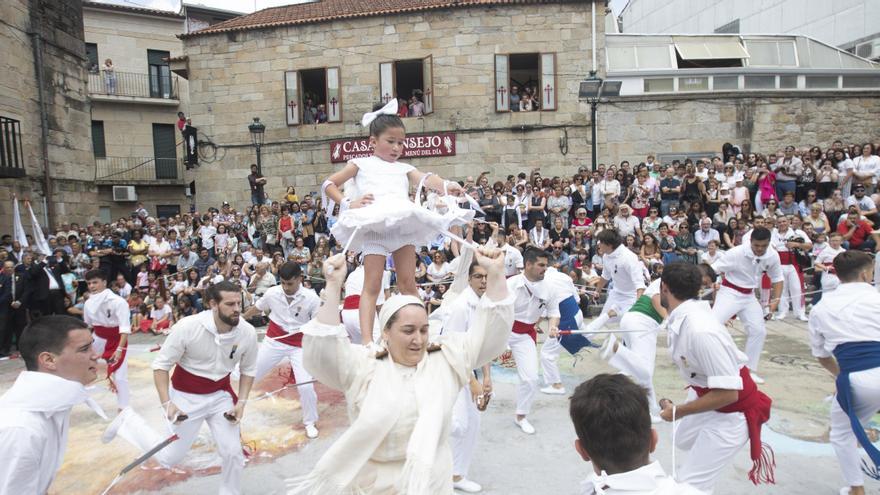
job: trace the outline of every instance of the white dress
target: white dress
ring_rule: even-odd
[[[330,231],[339,243],[347,245],[351,237],[350,250],[367,254],[387,255],[406,245],[420,246],[427,245],[450,226],[468,216],[465,221],[472,219],[474,212],[470,210],[451,211],[444,215],[430,211],[413,202],[409,196],[409,179],[407,174],[415,168],[408,164],[397,162],[387,162],[376,156],[350,160],[358,167],[358,172],[351,181],[345,183],[346,195],[354,200],[366,194],[374,195],[374,202],[366,207],[345,210]]]

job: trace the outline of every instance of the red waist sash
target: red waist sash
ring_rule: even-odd
[[[171,382],[176,390],[187,393],[205,395],[220,391],[224,391],[230,394],[234,404],[237,404],[238,398],[231,386],[230,375],[227,375],[221,379],[216,381],[191,373],[178,364],[175,368],[171,376]]]
[[[524,334],[528,335],[536,342],[537,335],[534,323],[527,323],[519,321],[514,321],[512,329],[513,333],[520,334]]]
[[[795,265],[797,266],[794,254],[789,251],[780,251],[778,253],[780,260],[783,265]]]
[[[753,290],[748,288],[741,287],[730,282],[726,278],[722,278],[721,285],[729,288],[746,295],[752,294]]]
[[[270,319],[266,336],[273,339],[272,340],[296,347],[302,347],[303,334],[299,332],[289,335],[290,332],[287,331]]]
[[[352,295],[344,298],[342,310],[353,310],[359,308],[360,299],[360,295]]]
[[[110,382],[111,389],[115,392],[115,385],[112,379],[111,375],[120,368],[126,357],[127,349],[123,349],[119,360],[110,362],[119,345],[121,338],[119,327],[110,327],[93,325],[94,334],[106,341],[101,358],[107,361],[107,377]]]
[[[744,366],[740,369],[740,374],[743,384],[743,389],[738,392],[738,401],[716,411],[726,413],[742,412],[745,416],[750,443],[750,456],[753,461],[753,467],[749,474],[749,478],[755,485],[761,482],[768,483],[775,483],[774,475],[775,457],[770,446],[761,442],[761,425],[769,420],[772,401],[768,396],[759,390],[751,377],[748,367]],[[709,392],[709,388],[692,386],[698,396],[702,396]]]

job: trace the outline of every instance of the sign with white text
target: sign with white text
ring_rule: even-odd
[[[455,156],[455,133],[448,132],[406,136],[404,144],[405,148],[401,159],[417,158],[422,157]],[[330,145],[331,163],[345,162],[354,158],[371,156],[372,152],[368,138],[350,139],[332,141]]]

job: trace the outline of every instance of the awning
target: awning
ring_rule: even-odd
[[[739,37],[704,37],[674,36],[673,41],[676,49],[681,58],[685,60],[739,59],[745,58],[749,58],[749,54],[741,43]]]

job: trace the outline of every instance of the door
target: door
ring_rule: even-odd
[[[177,179],[177,162],[175,136],[175,126],[172,124],[153,124],[153,144],[154,150],[156,179]]]

